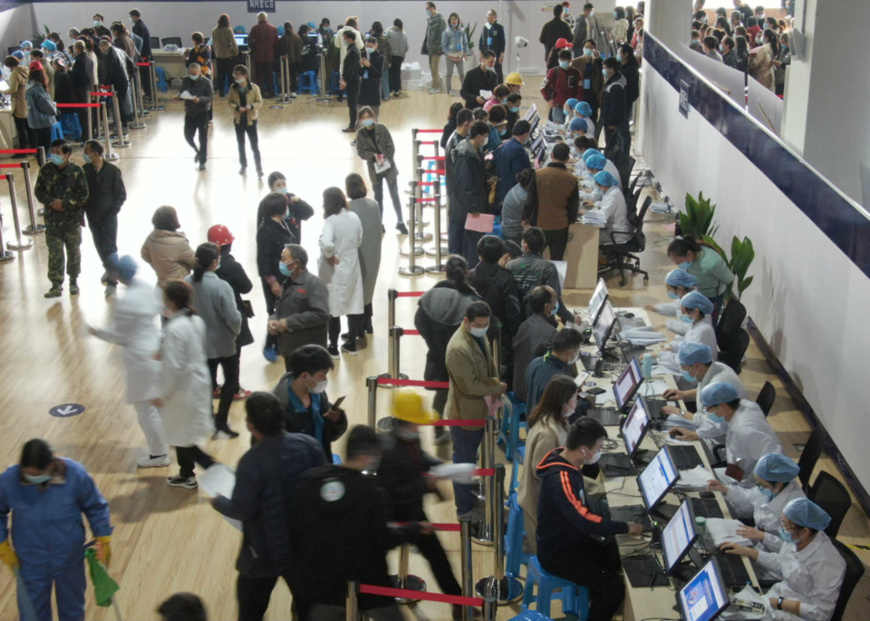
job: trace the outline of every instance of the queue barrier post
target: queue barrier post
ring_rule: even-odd
[[[319,53],[320,61],[320,73],[319,77],[320,83],[320,92],[316,99],[317,102],[331,102],[333,98],[330,87],[330,76],[328,72],[327,54],[324,52]]]
[[[165,109],[165,107],[159,103],[159,93],[157,85],[156,68],[156,62],[152,60],[148,63],[150,67],[149,75],[151,84],[152,102],[148,109],[152,110],[161,111]]]
[[[422,255],[423,251],[422,247],[416,245],[416,224],[415,211],[419,189],[416,181],[410,181],[412,192],[409,204],[409,225],[408,243],[409,247],[408,252],[409,262],[408,266],[403,266],[398,269],[400,275],[409,276],[417,276],[424,273],[423,268],[416,265],[416,255]]]
[[[134,75],[131,83],[133,90],[133,102],[134,112],[133,119],[129,124],[129,128],[133,130],[138,130],[146,128],[147,124],[139,120],[151,114],[143,108],[141,76],[138,67],[143,65],[143,63],[136,63],[137,68],[133,73]]]
[[[433,237],[434,243],[432,250],[426,250],[426,254],[435,257],[435,265],[426,268],[427,273],[437,274],[444,272],[445,268],[442,262],[442,256],[445,250],[442,244],[442,235],[441,214],[442,202],[440,177],[434,187],[434,208],[433,212],[434,222],[434,233]]]
[[[382,378],[399,379],[408,379],[408,376],[399,372],[400,364],[400,338],[404,332],[403,328],[396,326],[390,326],[388,330],[389,339],[388,350],[388,371],[378,376]],[[387,387],[393,387],[389,385],[384,385]]]
[[[5,249],[5,247],[3,244],[2,230],[2,226],[0,226],[0,262],[7,262],[12,260],[15,258],[13,253]]]
[[[3,176],[7,179],[10,198],[10,203],[12,211],[16,240],[8,242],[5,247],[11,250],[23,250],[30,249],[33,245],[32,239],[23,238],[19,220],[17,200],[14,184],[14,176],[11,172]],[[2,239],[0,239],[0,248],[5,248],[2,244]]]
[[[346,601],[346,621],[359,621],[358,596],[359,583],[355,581],[348,582]]]
[[[42,145],[37,148],[37,162],[40,169],[46,162],[46,156],[45,149]]]
[[[495,477],[490,477],[482,483],[481,488],[485,505],[485,521],[481,523],[476,537],[473,538],[474,542],[480,545],[489,546],[493,545],[495,512],[494,502],[495,498]],[[495,418],[487,416],[482,445],[482,463],[484,469],[493,469],[495,462],[496,439],[497,427]]]
[[[490,478],[490,487],[494,492],[493,498],[494,520],[493,524],[494,558],[495,575],[482,578],[476,585],[477,596],[495,599],[498,604],[507,605],[520,600],[523,595],[523,586],[515,577],[505,576],[504,565],[504,496],[505,468],[504,464],[495,464],[495,476]]]
[[[287,102],[289,103],[289,98],[287,95],[287,85],[285,82],[285,71],[284,71],[286,59],[283,55],[279,57],[279,61],[278,82],[280,86],[280,94],[276,97],[272,105],[269,106],[270,109],[284,109],[282,103]],[[270,72],[269,80],[273,79]]]
[[[129,141],[125,139],[123,132],[123,124],[121,118],[121,111],[117,93],[112,85],[111,90],[111,94],[113,109],[115,132],[117,140],[116,142],[112,143],[115,148],[129,148],[133,145]]]
[[[117,152],[113,151],[109,131],[107,107],[105,102],[100,102],[102,126],[104,137],[105,152],[103,158],[109,161],[114,161],[119,159],[120,157]]]
[[[394,583],[398,589],[406,589],[411,591],[424,592],[427,590],[425,581],[418,576],[409,574],[410,544],[405,543],[400,547],[398,575],[393,577]],[[421,601],[412,597],[396,597],[397,603],[407,605]]]
[[[22,171],[23,175],[28,206],[28,212],[30,221],[30,225],[23,230],[25,235],[33,235],[41,233],[45,231],[45,226],[36,222],[36,217],[35,200],[30,172],[30,162],[25,161],[20,163],[20,167]]]
[[[498,603],[494,598],[488,597],[484,598],[483,613],[483,617],[484,621],[496,621],[497,617],[497,613]]]
[[[396,301],[398,297],[398,291],[391,287],[388,291],[388,326],[392,326],[396,325],[396,318],[395,309]]]
[[[93,114],[93,110],[89,109],[86,117],[87,121],[86,126],[86,135],[84,138],[83,142],[94,139]],[[92,105],[88,107],[96,105],[91,103],[89,97],[88,103]]]
[[[471,539],[471,518],[468,516],[459,517],[460,529],[461,576],[462,594],[467,597],[472,597],[474,588]],[[462,606],[462,621],[473,621],[473,608],[469,606]]]
[[[378,380],[377,376],[369,376],[366,380],[366,384],[368,391],[368,426],[374,428],[376,424],[377,396]]]
[[[415,240],[419,242],[427,242],[433,239],[432,234],[420,231],[421,224],[423,221],[423,213],[422,211],[424,203],[432,202],[432,198],[423,196],[425,189],[431,186],[431,182],[422,181],[423,175],[423,169],[418,167],[416,185],[417,191],[415,215],[416,231]]]

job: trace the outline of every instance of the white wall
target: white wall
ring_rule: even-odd
[[[0,29],[2,45],[2,57],[5,58],[8,47],[17,46],[21,41],[30,37],[37,32],[36,24],[33,18],[33,12],[32,5],[28,4],[23,4],[11,9],[0,12]]]
[[[729,246],[732,235],[751,237],[757,254],[750,273],[755,279],[742,298],[752,318],[822,421],[853,470],[866,487],[870,484],[870,458],[865,445],[870,433],[870,418],[866,415],[870,394],[870,384],[866,380],[866,362],[870,339],[866,318],[870,302],[870,280],[766,177],[693,108],[687,120],[678,111],[679,94],[651,66],[645,65],[642,92],[643,128],[642,151],[648,165],[662,185],[663,189],[679,206],[686,192],[696,194],[701,190],[717,203],[718,242]]]

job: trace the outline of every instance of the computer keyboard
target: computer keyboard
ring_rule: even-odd
[[[704,464],[697,450],[694,446],[680,445],[669,445],[670,453],[678,470],[690,470],[700,465]]]
[[[719,564],[726,587],[740,587],[744,586],[751,581],[749,574],[743,562],[743,557],[721,553],[715,555],[719,562]]]
[[[692,505],[692,509],[696,517],[715,518],[723,518],[724,516],[717,499],[713,498],[704,498],[692,497],[690,500]]]
[[[615,408],[601,407],[603,408],[592,408],[586,412],[586,416],[590,417],[605,426],[616,426],[620,424],[619,413]]]
[[[658,561],[654,557],[648,556],[626,556],[621,558],[623,569],[631,585],[637,588],[642,587],[669,586],[669,582],[667,576],[663,571]]]
[[[663,399],[655,399],[647,398],[645,399],[650,419],[654,421],[663,418],[661,409],[669,403]]]

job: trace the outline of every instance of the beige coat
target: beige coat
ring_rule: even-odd
[[[17,118],[27,118],[26,88],[29,72],[26,67],[20,65],[11,70],[11,75],[8,81],[9,89],[1,91],[5,94],[10,95],[13,116]]]
[[[771,91],[775,91],[775,70],[772,62],[774,55],[771,46],[768,44],[750,50],[750,63],[749,65],[750,75]]]
[[[488,416],[489,410],[484,396],[501,394],[501,383],[498,372],[495,366],[488,341],[484,337],[486,356],[463,323],[456,331],[448,343],[446,353],[446,363],[449,379],[449,390],[445,413],[446,419],[482,419]],[[470,431],[481,427],[464,427]]]
[[[141,252],[142,259],[151,265],[158,278],[158,286],[163,287],[166,281],[176,279],[183,280],[191,271],[196,263],[195,254],[184,234],[177,231],[168,231],[155,229],[149,235],[142,247]]]
[[[247,125],[251,125],[258,119],[258,111],[263,101],[259,87],[248,79],[249,86],[246,99],[248,105],[253,105],[253,110],[247,112]],[[235,125],[240,122],[242,113],[236,109],[240,106],[240,97],[237,84],[233,83],[229,89],[227,100],[229,106],[233,112]]]
[[[567,439],[567,429],[555,424],[549,417],[539,422],[529,430],[526,442],[526,450],[524,462],[521,472],[518,493],[518,501],[523,512],[527,546],[532,552],[536,552],[536,532],[538,499],[540,487],[540,481],[536,472],[536,468],[546,456],[550,452],[556,448],[564,446]]]
[[[212,32],[211,43],[214,53],[214,57],[218,59],[234,58],[240,53],[232,29],[228,27],[216,27]]]

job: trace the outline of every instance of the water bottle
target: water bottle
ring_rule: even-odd
[[[703,552],[706,548],[705,542],[707,529],[706,524],[706,517],[698,516],[695,519],[695,528],[698,536],[695,544],[696,548]]]
[[[644,379],[648,381],[651,380],[652,372],[652,354],[648,353],[643,356],[642,372]]]

